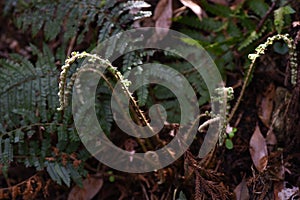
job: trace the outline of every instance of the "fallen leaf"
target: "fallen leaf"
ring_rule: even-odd
[[[234,189],[235,197],[236,195],[236,200],[249,200],[250,198],[248,189],[245,179],[243,179],[239,185]]]
[[[68,200],[89,200],[93,198],[99,191],[102,188],[103,184],[103,179],[101,178],[91,176],[83,180],[83,186],[81,189],[78,185],[74,186],[68,196]]]
[[[181,3],[185,6],[189,8],[198,16],[199,20],[202,20],[203,14],[204,16],[204,12],[203,10],[199,5],[195,3],[191,0],[180,0]]]
[[[269,84],[266,90],[264,91],[263,96],[261,100],[259,111],[259,117],[265,126],[268,127],[270,126],[270,121],[272,116],[274,99],[276,92],[274,83],[270,83],[272,84]]]
[[[159,36],[158,40],[163,38],[168,32],[168,30],[170,27],[172,23],[172,12],[173,14],[172,5],[172,0],[160,0],[155,9],[154,13],[153,20],[155,20],[155,27],[163,28],[167,28],[165,29],[156,29],[157,35]]]
[[[265,170],[268,162],[268,156],[267,147],[265,139],[261,133],[261,132],[258,125],[257,124],[254,132],[250,140],[250,154],[253,162],[256,168],[259,172],[261,172]]]
[[[272,129],[269,129],[268,133],[267,131],[266,141],[267,145],[276,145],[277,143],[276,135],[274,133]]]
[[[273,127],[270,127],[270,128],[267,133],[266,137],[266,141],[268,150],[268,152],[272,152],[275,148],[275,146],[277,143],[277,139],[275,133],[274,135]]]

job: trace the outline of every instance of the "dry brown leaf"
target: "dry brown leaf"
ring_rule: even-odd
[[[277,145],[277,140],[276,136],[273,131],[273,129],[271,126],[267,133],[266,138],[266,142],[268,150],[268,152],[272,152],[275,148],[276,143]]]
[[[259,111],[259,117],[266,127],[268,127],[270,126],[270,122],[272,115],[273,109],[273,105],[274,99],[276,92],[274,83],[270,83],[267,88],[263,94],[263,96],[261,100]]]
[[[172,12],[173,14],[172,5],[172,0],[160,0],[155,9],[153,18],[155,21],[155,27],[164,28],[169,29],[172,23]],[[168,30],[158,29],[156,29],[157,35],[161,38],[158,38],[158,40],[163,38],[168,32]]]
[[[273,131],[274,130],[270,129],[269,130],[267,133],[266,139],[266,143],[269,145],[276,145],[277,144],[277,140],[276,136]]]
[[[161,16],[168,4],[168,1],[170,0],[160,0],[155,8],[154,14],[152,18],[156,21]]]
[[[265,139],[261,133],[261,132],[258,125],[257,124],[254,132],[250,140],[250,152],[252,160],[256,168],[259,172],[261,172],[266,169],[266,168],[268,161],[268,156],[267,147]]]
[[[69,192],[68,200],[89,200],[93,198],[99,191],[102,188],[103,184],[103,179],[101,178],[93,177],[91,176],[83,180],[83,188],[81,188],[78,186],[77,185],[73,187],[70,193]]]
[[[245,179],[243,179],[239,185],[234,189],[235,197],[236,195],[236,200],[249,200],[250,198],[248,189]]]
[[[195,3],[191,0],[180,0],[181,3],[185,6],[189,8],[197,15],[200,20],[202,20],[203,14],[204,16],[204,12],[203,10],[199,5]]]

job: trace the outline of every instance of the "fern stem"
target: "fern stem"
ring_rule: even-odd
[[[68,84],[66,80],[67,74],[72,64],[77,60],[85,57],[89,57],[96,60],[100,61],[102,65],[106,65],[101,67],[107,68],[109,73],[111,73],[117,81],[120,81],[124,92],[128,97],[130,101],[133,108],[134,113],[136,113],[138,117],[137,118],[142,125],[146,126],[154,133],[153,129],[148,122],[146,117],[140,109],[137,102],[132,95],[128,88],[127,81],[123,78],[122,74],[107,61],[103,59],[96,55],[91,54],[84,52],[80,53],[76,52],[72,52],[71,57],[65,61],[65,65],[62,66],[62,71],[60,76],[59,91],[58,95],[59,95],[60,106],[57,110],[62,111],[67,105],[68,101],[68,97],[70,93],[75,80],[78,73],[78,71],[72,75],[71,80]],[[105,75],[99,71],[93,70],[95,72],[99,73],[102,78],[104,78],[105,81],[109,86],[112,91],[114,89]],[[147,149],[143,142],[139,138],[138,141],[142,148],[146,153]],[[147,141],[147,144],[152,148],[151,142]],[[91,68],[87,70],[92,70]],[[159,140],[156,142],[160,142]]]
[[[254,67],[254,65],[255,61],[253,62],[252,62],[247,73],[243,86],[237,101],[234,106],[228,118],[228,122],[230,122],[232,119],[235,113],[236,112],[241,101],[245,91],[247,85],[253,69]],[[256,58],[254,59],[256,60]]]
[[[1,135],[0,137],[7,136],[5,135],[10,136],[15,132],[18,131],[22,131],[20,130],[30,128],[37,126],[46,126],[57,125],[62,126],[65,124],[55,123],[33,123],[33,124],[22,126],[18,128],[12,130],[8,132],[6,132],[2,134]]]
[[[261,44],[255,49],[257,51],[253,54],[249,54],[248,57],[251,61],[251,65],[250,63],[249,69],[245,78],[244,85],[243,83],[242,89],[237,101],[228,118],[229,123],[232,119],[240,103],[245,91],[246,87],[247,86],[252,72],[254,68],[254,65],[258,57],[262,56],[269,45],[272,45],[275,40],[282,40],[288,45],[289,51],[289,56],[291,72],[291,83],[294,87],[295,86],[297,82],[297,67],[298,69],[297,56],[296,47],[292,39],[290,39],[288,34],[283,35],[281,34],[277,34],[277,35],[270,37],[269,36],[267,40],[265,43]]]

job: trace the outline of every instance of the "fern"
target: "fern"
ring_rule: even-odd
[[[228,17],[232,14],[232,10],[227,6],[225,6],[218,4],[210,4],[205,0],[200,0],[201,4],[201,5],[205,11],[210,12],[210,13],[215,15],[217,16]]]
[[[58,0],[60,1],[53,0],[51,1],[30,1],[25,5],[18,1],[14,7],[14,13],[18,16],[16,22],[17,26],[23,30],[31,29],[32,35],[35,36],[42,28],[44,32],[46,40],[54,40],[62,31],[63,33],[65,42],[77,35],[78,44],[82,41],[84,35],[89,29],[89,25],[96,20],[98,28],[100,27],[98,35],[99,42],[111,35],[123,30],[125,25],[130,23],[134,20],[141,18],[150,16],[152,13],[144,11],[131,14],[129,10],[149,7],[149,5],[143,1],[126,1],[122,2],[114,0],[113,1],[109,1],[104,4],[96,0],[83,0],[85,1],[77,0],[66,1]],[[5,9],[8,10],[13,6],[8,3]]]
[[[275,18],[278,22],[275,21],[275,28],[267,12],[270,10],[269,3],[264,0],[260,0],[246,1],[233,9],[225,8],[222,6],[212,4],[206,1],[201,0],[201,7],[209,14],[200,22],[196,17],[184,16],[178,17],[174,20],[181,28],[180,30],[197,40],[197,44],[191,44],[189,40],[185,40],[186,43],[197,46],[202,45],[209,53],[214,60],[220,70],[221,74],[225,74],[225,70],[234,70],[237,64],[233,53],[236,48],[237,52],[242,51],[240,56],[254,48],[255,42],[262,38],[263,34],[266,32],[270,32],[283,26],[282,23],[287,21],[283,19],[282,13],[286,12],[290,14],[292,11],[288,5],[287,10],[283,12],[284,8],[274,12]],[[202,104],[208,102],[208,95],[202,80],[194,74],[192,73],[186,75],[188,79],[192,84],[194,89],[200,94],[200,98],[199,103]],[[178,69],[185,69],[186,64],[182,63]],[[264,24],[258,31],[256,30],[259,23]],[[247,63],[247,58],[239,59],[239,61]],[[295,82],[294,78],[291,82]],[[295,73],[295,66],[293,71]]]
[[[289,48],[290,63],[291,75],[291,83],[294,87],[297,83],[297,68],[298,70],[297,55],[296,46],[292,39],[290,38],[288,34],[282,35],[283,34],[278,34],[271,37],[268,37],[266,42],[258,45],[255,49],[255,53],[249,54],[248,57],[251,61],[247,74],[246,74],[244,83],[240,94],[237,101],[230,114],[228,121],[230,121],[234,115],[240,103],[245,91],[247,85],[252,75],[253,70],[255,65],[255,63],[260,56],[265,54],[265,50],[266,51],[268,46],[272,45],[276,40],[282,40],[286,43]]]
[[[96,108],[95,108],[97,112],[96,111],[99,121],[99,123],[103,130],[107,135],[109,135],[113,121],[113,115],[111,109],[111,92],[108,86],[102,84],[103,80],[99,85],[100,85],[98,89],[97,90],[96,103],[95,101]]]
[[[4,121],[11,117],[12,122],[17,114],[23,114],[21,108],[26,108],[31,111],[37,109],[44,122],[48,121],[48,107],[53,108],[58,102],[55,96],[58,91],[56,85],[58,72],[54,63],[54,58],[49,49],[45,44],[44,46],[44,54],[39,53],[34,46],[31,46],[34,54],[38,56],[38,60],[35,67],[27,60],[20,56],[15,54],[11,55],[12,60],[0,60],[0,64],[3,68],[0,68],[1,73],[0,78],[0,83],[1,89],[0,93],[1,97],[0,102],[5,110],[0,110],[0,121]],[[11,114],[13,110],[15,114]],[[30,117],[31,115],[26,116]]]
[[[55,111],[58,105],[57,92],[58,92],[57,79],[59,72],[55,64],[55,59],[47,45],[43,44],[43,52],[40,52],[35,46],[31,45],[32,53],[38,58],[34,64],[17,54],[12,54],[10,60],[4,59],[0,60],[0,69],[1,73],[0,78],[0,102],[1,106],[0,115],[0,153],[1,157],[0,162],[3,166],[3,174],[7,172],[11,162],[17,162],[22,163],[27,167],[34,167],[38,170],[44,169],[47,165],[46,159],[53,156],[51,148],[57,148],[62,152],[64,151],[72,153],[79,149],[80,141],[74,129],[70,124],[72,124],[72,118],[71,114],[67,109],[63,116]],[[55,147],[52,145],[52,136],[57,133],[58,141]],[[54,163],[62,163],[59,159],[53,157]],[[83,174],[83,169],[76,174]],[[66,184],[70,184],[65,181],[69,179],[64,179]],[[87,160],[88,157],[82,158]]]
[[[70,108],[66,108],[62,114],[55,109],[60,105],[57,96],[59,89],[57,83],[59,75],[57,61],[63,62],[66,57],[65,52],[69,40],[75,38],[76,42],[80,43],[84,36],[90,29],[92,21],[97,25],[99,31],[96,39],[102,40],[127,28],[133,20],[139,19],[150,15],[150,12],[144,11],[132,13],[132,10],[150,6],[143,1],[110,1],[106,2],[93,0],[89,1],[72,0],[67,2],[59,0],[45,1],[20,1],[8,0],[5,5],[5,11],[7,15],[12,12],[15,17],[15,23],[23,30],[30,29],[33,36],[43,32],[46,40],[53,40],[59,38],[62,44],[56,50],[55,56],[47,45],[43,43],[42,52],[36,46],[30,45],[33,58],[29,60],[17,54],[11,54],[9,59],[0,60],[0,135],[0,164],[5,175],[12,162],[22,163],[27,167],[34,167],[38,170],[46,169],[53,180],[60,184],[70,186],[71,180],[82,186],[81,177],[88,174],[83,167],[84,161],[90,157],[86,150],[82,148],[82,143],[73,125],[73,119]],[[100,86],[97,95],[100,102],[96,112],[106,133],[110,132],[113,119],[110,107],[110,95],[107,86]],[[124,71],[130,70],[130,65],[142,64],[141,59],[145,55],[138,52],[131,58],[124,57]],[[117,43],[115,47],[122,52],[127,48],[127,43]],[[112,56],[114,48],[108,50],[107,55]],[[72,77],[67,76],[65,80],[70,81]],[[70,69],[71,73],[75,73],[76,69]]]
[[[263,33],[267,30],[267,27],[265,26],[258,32],[255,31],[255,30],[251,32],[247,38],[241,43],[238,49],[239,51],[248,46],[261,37]]]
[[[242,32],[238,26],[233,21],[229,20],[227,25],[227,29],[228,33],[231,37],[240,37],[242,36]]]
[[[75,174],[73,169],[72,171],[73,171],[72,175],[69,165],[67,168],[57,163],[47,162],[47,171],[50,176],[52,179],[53,180],[59,184],[62,184],[62,180],[69,188],[70,186],[71,180],[71,176],[76,180],[77,177],[78,179],[78,176],[75,171]]]
[[[268,4],[263,0],[249,0],[251,1],[247,1],[248,7],[249,5],[250,10],[260,17],[263,17],[265,15],[269,8]]]
[[[200,21],[199,20],[198,18],[187,16],[186,16],[176,19],[176,23],[177,22],[190,26],[191,28],[195,28],[200,30],[209,31],[207,32],[214,31],[220,31],[222,28],[224,24],[220,21],[216,20],[212,18],[208,18],[204,20]]]
[[[146,104],[149,94],[149,90],[147,86],[148,85],[145,85],[141,86],[139,89],[138,87],[137,93],[137,97],[139,106],[144,106]]]
[[[293,8],[289,6],[283,6],[285,7],[281,7],[274,11],[274,24],[277,32],[279,35],[282,31],[282,27],[283,28],[285,22],[284,20],[284,16],[287,15],[295,13],[295,10],[291,9]]]

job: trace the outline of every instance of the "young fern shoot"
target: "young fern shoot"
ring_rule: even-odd
[[[259,45],[255,50],[256,52],[252,54],[249,54],[248,57],[251,61],[248,71],[246,75],[244,83],[242,87],[242,89],[237,101],[230,114],[229,117],[228,121],[231,121],[240,103],[245,91],[246,87],[247,86],[252,73],[255,65],[256,60],[262,55],[264,54],[268,46],[272,45],[275,41],[279,40],[283,40],[287,45],[289,49],[289,56],[291,72],[291,83],[294,87],[295,86],[297,82],[297,70],[298,66],[297,61],[297,56],[296,47],[293,40],[290,38],[288,34],[282,35],[283,34],[278,34],[276,35],[268,38],[266,42],[262,44]]]

